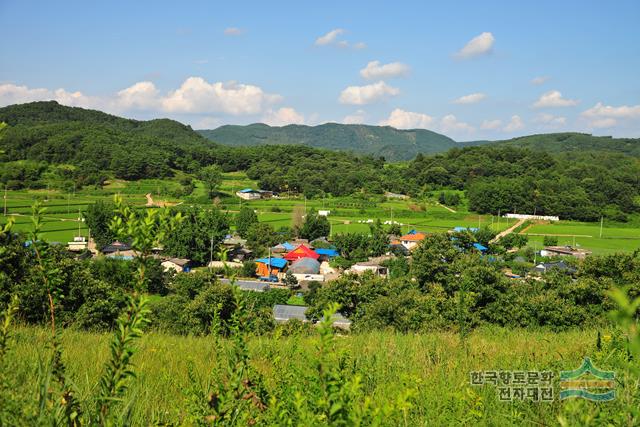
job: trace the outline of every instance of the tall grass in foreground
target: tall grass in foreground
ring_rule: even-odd
[[[41,268],[43,286],[48,286],[51,319],[49,327],[12,326],[17,314],[15,298],[0,319],[0,425],[327,425],[334,426],[405,425],[640,425],[640,339],[637,320],[640,297],[632,301],[623,289],[611,293],[619,308],[611,314],[618,327],[602,335],[594,331],[552,332],[501,328],[485,328],[460,334],[442,333],[406,335],[384,332],[345,336],[335,335],[330,322],[337,307],[330,308],[312,335],[273,336],[252,336],[245,326],[247,309],[241,291],[234,289],[235,309],[230,321],[213,324],[220,329],[205,337],[182,337],[142,332],[147,321],[145,300],[141,295],[145,282],[144,262],[140,264],[138,281],[113,335],[55,329],[55,302],[63,296],[56,293],[56,267],[47,263],[46,245],[39,246],[36,232],[33,242]],[[468,379],[471,371],[504,370],[571,370],[579,366],[584,356],[589,356],[599,368],[617,372],[617,400],[604,403],[576,400],[539,403],[528,401],[501,402],[493,386],[472,387]],[[121,205],[113,226],[119,233],[133,238],[134,247],[143,254],[148,253],[171,220],[149,211],[142,217]],[[460,298],[460,324],[464,324],[465,293]],[[37,231],[37,211],[34,222]]]

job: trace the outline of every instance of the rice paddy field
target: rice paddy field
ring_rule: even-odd
[[[468,211],[464,204],[460,208],[453,209],[428,201],[385,199],[373,202],[354,197],[306,199],[284,194],[279,198],[250,201],[242,200],[235,195],[236,191],[245,188],[257,188],[257,184],[241,172],[225,173],[216,202],[221,208],[233,214],[243,206],[251,206],[258,214],[259,220],[270,224],[275,228],[291,225],[292,213],[296,206],[319,210],[323,209],[330,210],[331,233],[360,232],[365,233],[369,231],[368,223],[377,220],[400,223],[403,233],[414,229],[426,232],[446,231],[458,226],[473,227],[488,226],[497,231],[501,231],[513,225],[515,221],[488,215],[479,215]],[[34,201],[39,200],[47,209],[43,237],[50,242],[68,242],[78,235],[88,236],[88,231],[81,219],[83,210],[90,204],[100,200],[111,200],[114,194],[119,194],[131,205],[144,207],[146,203],[145,194],[151,193],[154,201],[171,204],[210,205],[204,186],[198,182],[193,193],[183,198],[174,196],[181,186],[176,180],[157,180],[151,179],[131,182],[117,180],[109,183],[102,190],[86,189],[69,194],[45,190],[8,191],[6,195],[7,214],[14,217],[17,230],[27,231],[32,227],[29,215]],[[640,224],[604,223],[601,232],[599,223],[561,221],[557,223],[535,224],[520,232],[528,235],[530,246],[540,249],[545,235],[557,236],[559,245],[571,245],[590,250],[595,254],[604,254],[622,251],[631,251],[640,248]]]
[[[380,407],[410,390],[410,404],[399,419],[385,420],[382,425],[427,426],[442,425],[558,425],[562,419],[570,425],[597,425],[597,416],[612,412],[623,417],[621,405],[628,404],[630,392],[622,381],[617,386],[617,402],[595,403],[582,399],[558,400],[558,371],[576,369],[588,355],[600,369],[613,369],[605,352],[596,350],[596,332],[579,330],[556,333],[541,331],[491,328],[475,330],[463,343],[458,335],[446,332],[405,335],[383,332],[342,336],[335,340],[333,351],[347,356],[349,370],[360,377],[362,394],[371,398],[372,407]],[[137,375],[125,399],[126,403],[133,402],[132,425],[185,425],[185,411],[189,398],[184,392],[193,386],[188,375],[190,365],[202,384],[220,382],[216,361],[224,360],[229,343],[209,337],[180,337],[151,332],[143,337],[133,358]],[[305,393],[306,382],[312,380],[318,353],[318,336],[294,335],[287,337],[254,337],[248,339],[250,366],[260,374],[261,384],[270,396],[285,400],[280,394],[284,391]],[[92,392],[108,356],[109,335],[68,330],[62,333],[63,359],[80,400],[86,399]],[[547,402],[527,400],[502,401],[494,384],[471,385],[471,371],[549,371],[553,373],[553,399]],[[8,355],[13,374],[21,380],[15,394],[23,396],[36,395],[38,359],[46,358],[50,330],[44,328],[19,326]]]

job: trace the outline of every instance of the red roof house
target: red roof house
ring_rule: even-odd
[[[301,258],[312,258],[316,260],[319,258],[319,254],[302,244],[295,249],[286,254],[283,258],[289,261],[293,261],[297,260]]]

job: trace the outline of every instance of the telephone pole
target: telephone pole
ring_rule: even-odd
[[[3,213],[5,217],[7,214],[7,189],[5,186],[4,195],[4,208]]]
[[[599,238],[602,238],[603,226],[603,216],[601,216],[600,227]]]

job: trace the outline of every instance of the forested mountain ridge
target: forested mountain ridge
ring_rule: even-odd
[[[316,126],[294,125],[275,127],[260,123],[255,123],[247,126],[227,125],[211,130],[198,130],[200,134],[218,143],[231,146],[249,146],[270,144],[279,145],[302,145],[317,148],[341,151],[349,151],[354,153],[371,155],[392,161],[413,159],[418,153],[429,154],[444,152],[452,148],[479,144],[483,142],[472,142],[460,143],[444,135],[425,129],[402,130],[387,126],[328,123]]]
[[[492,142],[491,145],[511,146],[554,153],[569,152],[602,151],[620,153],[636,157],[640,157],[640,138],[614,138],[610,136],[596,136],[589,134],[573,132],[567,132],[565,133],[555,133],[530,135],[506,140]]]

